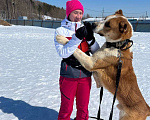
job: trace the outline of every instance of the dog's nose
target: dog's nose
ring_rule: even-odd
[[[96,23],[92,23],[92,29],[95,29],[96,27]]]

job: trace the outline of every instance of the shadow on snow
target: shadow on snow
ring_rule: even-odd
[[[57,120],[58,112],[52,109],[46,108],[47,107],[42,107],[32,106],[25,102],[21,100],[14,100],[9,98],[1,97],[0,98],[0,109],[5,113],[11,114],[12,112],[18,119],[19,120]]]

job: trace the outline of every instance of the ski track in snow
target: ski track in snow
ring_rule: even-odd
[[[59,111],[60,101],[59,82],[59,75],[60,63],[61,59],[56,52],[53,41],[55,29],[44,28],[28,26],[10,26],[8,27],[0,26],[0,120],[57,120],[57,116]],[[134,41],[133,50],[133,62],[134,70],[136,74],[139,86],[140,89],[147,103],[150,105],[150,70],[150,33],[134,32],[132,39]],[[97,114],[99,103],[99,89],[97,89],[93,78],[90,100],[89,107],[89,116],[96,116]],[[101,109],[101,115],[103,119],[108,120],[111,108],[113,97],[107,90],[104,90],[104,94]],[[118,120],[119,112],[116,106],[117,104],[117,100],[114,107],[114,112],[113,119]],[[100,35],[95,34],[96,39],[101,46],[105,40],[104,38],[99,36]],[[74,104],[74,109],[71,118],[75,117],[76,113],[75,102]],[[150,120],[149,116],[146,120]]]

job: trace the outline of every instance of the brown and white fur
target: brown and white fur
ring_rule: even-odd
[[[124,51],[121,51],[121,59],[123,62],[119,86],[117,94],[117,99],[120,103],[116,106],[118,107],[120,111],[120,115],[119,120],[146,120],[147,116],[150,116],[150,108],[145,101],[141,93],[137,83],[137,79],[133,69],[132,62],[133,55],[132,54],[131,48]],[[115,93],[116,85],[116,79],[118,60],[118,49],[114,48],[106,48],[106,44],[104,42],[104,45],[96,52],[91,56],[88,56],[79,49],[76,49],[76,50],[73,55],[77,58],[82,65],[84,67],[88,70],[93,72],[93,75],[98,87],[103,86],[107,89],[113,94]],[[96,24],[96,28],[93,30],[98,34],[103,35],[106,39],[107,42],[115,42],[122,41],[126,39],[130,39],[132,35],[132,27],[130,23],[128,21],[123,15],[122,10],[118,10],[114,15],[107,16],[105,20]],[[61,43],[62,44],[66,44],[68,41],[65,37],[57,35],[57,41]],[[126,46],[126,47],[130,46],[130,43]]]

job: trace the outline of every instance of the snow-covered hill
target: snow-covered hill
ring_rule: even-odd
[[[42,28],[38,27],[24,26],[14,26],[8,27],[0,26],[0,120],[57,120],[58,110],[59,112],[60,101],[59,84],[58,84],[60,64],[61,59],[56,52],[53,41],[55,29]],[[133,63],[135,72],[137,76],[139,86],[142,93],[147,103],[150,105],[150,42],[150,33],[142,33],[134,33],[132,39],[134,43],[133,49],[134,55]],[[89,116],[96,116],[98,108],[99,102],[99,89],[97,89],[93,78],[89,108]],[[111,107],[113,96],[106,90],[104,90],[104,95],[102,103],[102,118],[108,120],[109,115]],[[113,120],[118,120],[119,112],[115,105],[114,112]],[[105,40],[101,37],[99,35],[95,34],[96,39],[101,46]],[[74,118],[76,113],[75,104],[74,106],[74,110],[71,117]],[[150,120],[149,116],[146,120]]]

